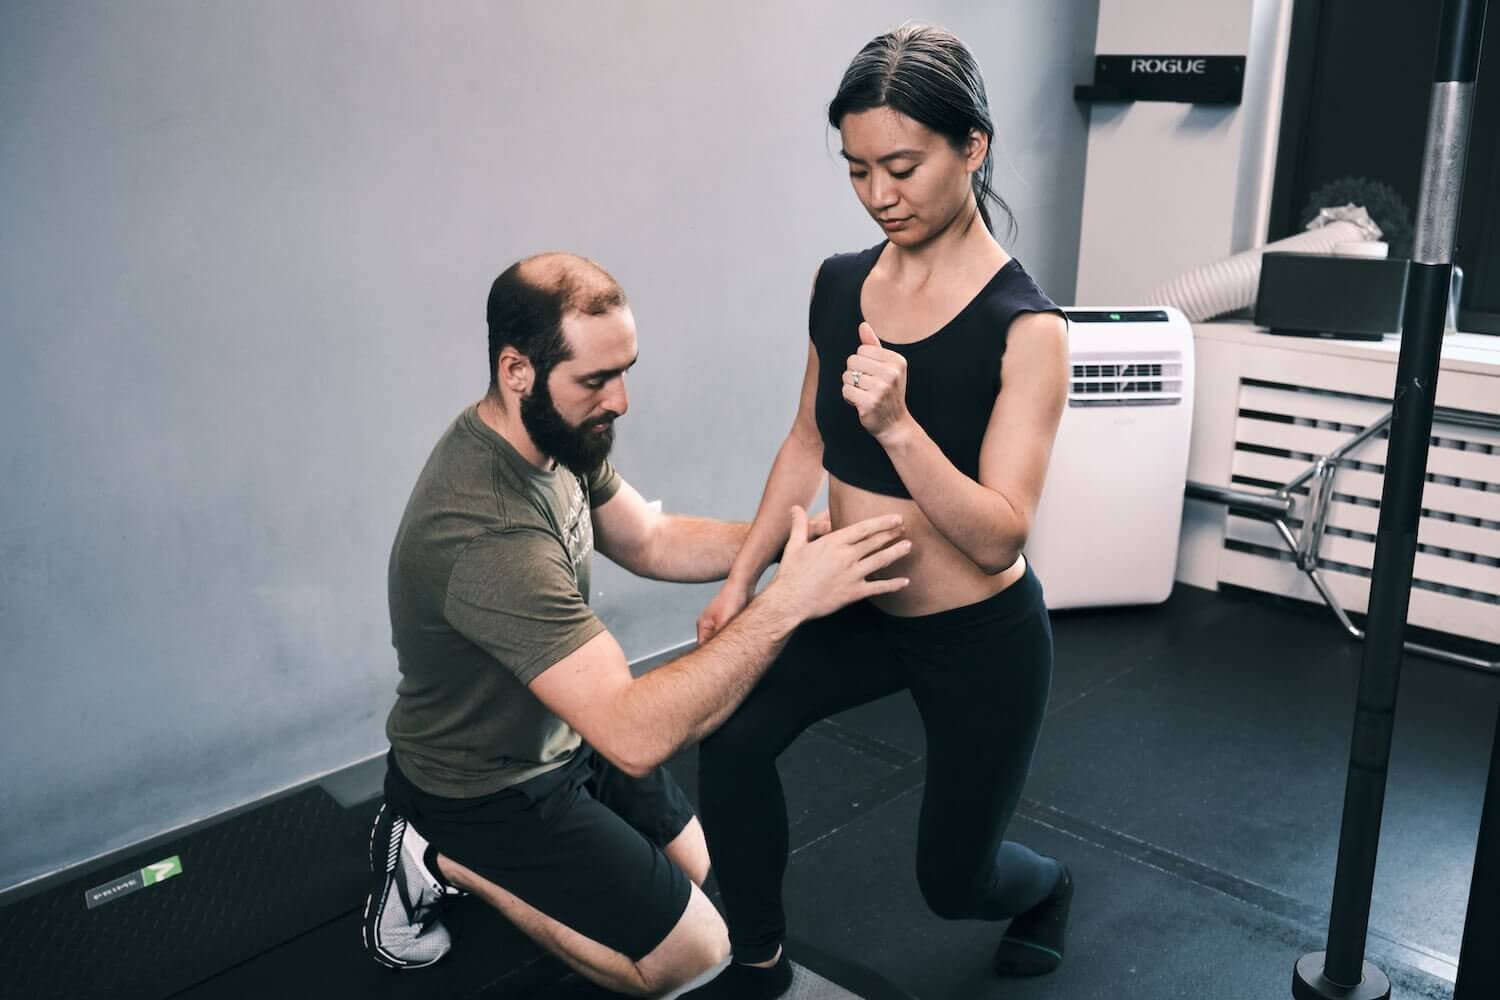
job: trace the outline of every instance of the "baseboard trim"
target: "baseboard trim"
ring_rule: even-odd
[[[383,771],[381,764],[388,750],[383,748],[343,765],[285,785],[234,806],[184,822],[149,836],[50,871],[33,876],[0,890],[0,908],[45,891],[56,885],[115,865],[127,858],[159,847],[203,829],[267,805],[319,784],[344,807],[349,808],[368,800],[372,774]],[[674,660],[695,647],[695,641],[687,640],[663,648],[630,662],[632,673],[638,675]]]

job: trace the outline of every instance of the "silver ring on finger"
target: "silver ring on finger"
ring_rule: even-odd
[[[862,374],[859,370],[853,370],[851,373],[851,382],[854,387],[859,388]]]

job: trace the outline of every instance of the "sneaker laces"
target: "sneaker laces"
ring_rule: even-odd
[[[436,851],[410,822],[405,821],[400,847],[403,875],[408,873],[415,878],[402,877],[397,879],[398,888],[410,920],[424,932],[438,920],[443,903],[450,897],[460,894],[458,890],[450,888],[434,873]],[[412,881],[417,882],[416,899],[412,898]],[[429,856],[434,864],[428,864]]]

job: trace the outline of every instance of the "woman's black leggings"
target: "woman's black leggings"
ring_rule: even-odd
[[[1047,898],[1061,874],[1057,863],[1003,838],[1026,778],[1048,696],[1052,662],[1052,633],[1039,582],[1029,569],[1020,581],[979,604],[914,618],[893,617],[864,602],[800,627],[772,668],[734,715],[700,746],[700,812],[725,908],[736,962],[763,962],[773,957],[786,932],[781,886],[788,859],[788,818],[775,758],[806,728],[829,715],[908,689],[923,719],[927,739],[926,778],[918,834],[916,867],[919,886],[934,914],[947,919],[1007,920]]]

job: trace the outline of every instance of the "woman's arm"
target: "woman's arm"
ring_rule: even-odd
[[[862,346],[849,360],[850,371],[860,371],[861,386],[855,387],[845,372],[843,397],[858,409],[862,425],[881,443],[915,502],[940,533],[984,571],[997,574],[1013,564],[1024,546],[1042,490],[1050,454],[1067,395],[1068,361],[1065,320],[1052,313],[1026,313],[1013,321],[1007,335],[1003,381],[981,445],[978,482],[958,470],[910,414],[905,405],[905,357],[883,348],[867,323],[860,327]]]
[[[757,581],[782,550],[790,532],[792,506],[808,506],[820,487],[824,476],[821,464],[823,443],[817,428],[814,411],[818,373],[818,361],[815,349],[811,343],[797,413],[790,432],[779,450],[770,472],[754,521],[735,559],[724,587],[698,620],[698,638],[701,643],[725,624],[747,603]]]

